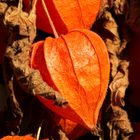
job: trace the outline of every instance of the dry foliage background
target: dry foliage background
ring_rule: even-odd
[[[30,13],[23,12],[22,3],[18,3],[18,0],[0,0],[0,40],[6,40],[7,46],[4,62],[0,66],[0,115],[0,137],[7,135],[24,135],[29,134],[36,137],[38,129],[41,125],[42,131],[41,129],[40,139],[46,138],[60,140],[68,139],[64,132],[56,125],[53,119],[53,112],[47,109],[34,97],[34,93],[37,92],[46,98],[54,100],[57,105],[64,106],[68,103],[61,96],[57,96],[56,92],[43,81],[38,71],[34,70],[29,67],[29,57],[30,49],[29,47],[34,41],[42,39],[50,35],[38,30],[36,33],[35,19],[36,17],[34,7]],[[110,77],[110,81],[107,94],[100,115],[98,122],[98,131],[93,134],[89,133],[78,139],[87,139],[116,140],[118,139],[127,140],[133,131],[132,125],[140,120],[137,116],[140,107],[138,99],[136,98],[139,88],[138,81],[139,77],[138,72],[139,68],[133,63],[139,63],[137,59],[139,55],[137,51],[140,31],[140,0],[102,0],[102,3],[98,17],[91,30],[97,32],[103,39],[107,46],[110,59],[111,68]],[[2,35],[4,32],[5,36]]]

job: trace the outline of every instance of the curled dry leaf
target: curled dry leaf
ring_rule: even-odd
[[[130,138],[128,138],[133,131],[132,126],[131,128],[131,124],[128,118],[128,116],[126,112],[127,111],[125,111],[118,106],[112,106],[112,112],[113,110],[111,117],[111,118],[107,125],[108,125],[108,126],[110,130],[110,139],[113,140],[111,139],[115,140],[118,139],[119,134],[121,134],[121,139],[125,139],[126,140],[126,136],[128,140]]]
[[[44,80],[45,81],[56,90],[60,92],[60,93],[68,102],[68,107],[64,109],[54,106],[53,106],[51,102],[39,97],[42,102],[49,108],[63,117],[71,120],[80,124],[89,129],[95,129],[100,108],[102,104],[105,97],[109,79],[109,62],[108,55],[105,44],[99,36],[91,31],[79,29],[80,30],[75,30],[68,33],[68,34],[55,39],[50,37],[46,38],[45,41],[41,41],[34,44],[32,53],[31,58],[31,67],[39,70]]]
[[[127,88],[129,83],[128,78],[128,69],[129,63],[127,60],[127,56],[124,55],[123,52],[126,47],[127,41],[124,34],[121,31],[121,38],[120,35],[120,25],[119,28],[115,20],[112,15],[109,11],[104,11],[102,15],[100,17],[98,22],[97,23],[101,26],[96,25],[97,33],[98,31],[105,42],[107,46],[109,54],[111,67],[111,76],[109,88],[111,92],[110,95],[111,105],[113,112],[116,110],[117,106],[124,106],[124,101],[123,99],[125,95],[126,89]],[[118,137],[118,135],[125,135],[125,131],[129,130],[128,134],[132,132],[132,128],[131,126],[127,115],[125,117],[124,115],[122,116],[123,118],[122,119],[126,120],[125,124],[126,123],[130,124],[126,127],[125,126],[123,131],[120,131],[123,126],[123,122],[121,121],[119,121],[119,118],[115,116],[111,113],[109,112],[107,112],[111,115],[112,114],[112,119],[115,119],[116,121],[116,125],[120,126],[119,127],[117,130],[113,124],[114,123],[108,123],[110,124],[109,126],[110,134],[112,133],[108,139],[112,139],[116,140]],[[124,114],[128,114],[123,110],[118,109],[119,111],[124,112]],[[121,14],[125,14],[123,10]],[[124,15],[121,16],[125,17]],[[117,14],[119,13],[114,13]],[[122,23],[123,24],[124,20]]]
[[[104,11],[112,9],[112,11],[113,11],[115,15],[124,15],[122,14],[127,13],[128,7],[128,1],[126,0],[102,0],[101,3],[99,14],[99,18],[103,13]]]
[[[118,32],[118,26],[111,14],[110,12],[106,11],[104,11],[103,15],[101,17],[102,21],[103,19],[102,28],[103,28],[100,34],[101,34],[102,37],[106,44],[108,51],[110,60],[111,72],[111,77],[114,77],[115,76],[117,72],[117,68],[119,64],[119,61],[117,56],[119,51],[120,46],[121,42],[120,44],[120,38]]]
[[[65,99],[61,98],[60,95],[45,83],[42,79],[39,72],[30,68],[29,65],[29,61],[30,47],[36,35],[36,28],[35,24],[36,18],[35,11],[34,7],[31,11],[29,15],[26,13],[22,11],[22,0],[20,0],[18,5],[18,9],[17,7],[9,6],[5,14],[5,17],[4,22],[6,27],[7,25],[9,32],[8,47],[6,51],[6,56],[10,61],[11,66],[16,77],[18,81],[25,91],[34,94],[35,92],[40,93],[50,93],[49,96],[45,96],[45,97],[56,101],[55,103],[60,105],[62,100],[62,105],[66,103]]]
[[[125,58],[124,60],[125,56],[123,59],[121,57],[122,53],[126,46],[127,42],[125,38],[124,37],[121,41],[118,31],[118,26],[116,22],[109,11],[104,11],[103,15],[100,17],[103,23],[102,24],[102,32],[100,33],[104,40],[107,46],[109,54],[111,70],[111,82],[109,87],[111,91],[111,100],[114,105],[119,105],[124,106],[124,102],[123,99],[125,95],[125,91],[128,86],[129,82],[128,81],[128,69],[129,63]]]
[[[108,11],[105,15],[105,18],[109,20],[105,22],[107,23],[104,23],[104,28],[110,31],[113,35],[114,36],[113,39],[108,38],[106,39],[105,40],[106,46],[107,44],[109,54],[110,54],[111,72],[111,76],[112,80],[109,86],[109,87],[111,91],[111,100],[114,105],[124,106],[125,103],[124,102],[123,98],[125,97],[125,93],[126,89],[127,88],[129,83],[128,76],[128,72],[129,62],[126,60],[121,59],[122,52],[125,48],[127,43],[126,39],[125,39],[121,41],[120,36],[119,38],[118,28],[117,24],[109,12]]]
[[[24,39],[28,37],[29,41],[24,45],[28,45],[28,44],[32,43],[36,35],[36,21],[35,23],[36,19],[35,8],[34,6],[33,8],[30,12],[30,14],[27,13],[22,11],[23,6],[22,5],[22,0],[19,0],[18,7],[13,6],[9,6],[7,10],[6,11],[4,21],[5,25],[9,25],[13,27],[11,28],[16,28],[20,35],[20,39]],[[8,45],[12,43],[15,44],[12,42],[14,39],[18,39],[17,36],[12,35],[16,38],[11,38],[8,43],[9,43]],[[10,31],[10,26],[9,29]],[[29,34],[30,32],[30,36]]]
[[[6,112],[6,113],[10,114],[5,118],[3,120],[3,123],[1,124],[3,127],[2,131],[3,130],[5,129],[5,133],[10,133],[10,132],[14,133],[18,131],[19,129],[19,125],[21,121],[22,115],[22,113],[19,107],[19,105],[16,99],[15,98],[13,90],[13,86],[12,82],[13,74],[11,74],[11,69],[9,69],[9,63],[5,63],[1,66],[3,66],[3,75],[5,84],[4,88],[5,90],[6,91],[1,93],[1,98],[3,94],[3,97],[5,97],[0,99],[2,99],[1,103],[3,103],[2,107],[7,107]],[[0,20],[1,18],[0,24],[1,28],[0,32],[1,32],[0,36],[1,36],[0,40],[1,44],[0,46],[1,48],[0,55],[1,53],[0,58],[2,55],[3,57],[5,53],[4,49],[5,50],[7,45],[8,31],[3,21],[5,17],[5,13],[8,8],[8,5],[6,3],[2,2],[0,2]],[[4,111],[3,109],[2,111]],[[5,117],[5,115],[3,116]],[[10,106],[7,106],[8,105]]]
[[[78,0],[71,0],[63,1],[63,2],[60,0],[45,0],[45,3],[47,7],[50,14],[52,20],[59,35],[60,34],[65,34],[69,31],[76,28],[81,28],[90,29],[95,20],[99,10],[101,0]],[[42,30],[47,32],[52,33],[52,29],[49,22],[42,4],[41,0],[37,0],[36,13],[37,11],[37,27]],[[31,0],[24,0],[25,6],[28,9],[30,1]],[[33,2],[34,4],[34,0],[32,0]]]
[[[121,60],[122,51],[125,49],[127,43],[126,39],[125,39],[121,41],[119,36],[117,23],[115,21],[109,12],[108,11],[105,15],[105,18],[103,15],[103,18],[108,19],[104,24],[104,28],[110,31],[113,35],[114,36],[113,39],[108,38],[106,39],[105,40],[106,45],[107,45],[110,56],[111,70],[111,76],[112,80],[109,86],[109,87],[111,91],[111,100],[114,105],[117,105],[124,106],[124,102],[123,98],[125,97],[125,91],[128,86],[129,82],[128,77],[128,69],[129,63],[128,61],[124,59]]]
[[[101,0],[101,3],[99,12],[98,16],[100,17],[107,8],[109,7],[108,0]]]
[[[113,3],[113,9],[116,15],[123,14],[128,10],[127,7],[128,9],[128,4],[127,0],[114,0]]]
[[[114,105],[123,106],[125,105],[124,99],[125,95],[125,91],[129,84],[128,75],[128,70],[129,62],[125,60],[121,61],[120,60],[118,72],[117,73],[113,79],[113,80],[110,84],[109,86],[112,94],[110,95],[112,96],[111,99],[113,101],[111,101]]]

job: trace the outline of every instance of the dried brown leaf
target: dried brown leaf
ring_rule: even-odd
[[[108,49],[111,67],[111,72],[109,88],[110,90],[110,99],[107,104],[108,104],[106,110],[109,116],[111,116],[111,119],[107,120],[108,122],[108,126],[110,134],[108,138],[108,139],[113,140],[117,140],[120,135],[122,136],[122,139],[128,139],[127,136],[125,138],[125,133],[126,135],[132,132],[132,127],[127,115],[127,112],[120,108],[119,106],[124,106],[125,104],[124,99],[126,92],[126,87],[127,89],[129,83],[128,76],[128,71],[129,63],[127,59],[127,54],[123,53],[126,48],[127,42],[126,30],[122,29],[124,28],[125,20],[125,11],[126,1],[124,0],[116,0],[114,1],[110,1],[111,7],[106,8],[100,16],[97,22],[97,24],[95,24],[95,29],[101,36],[105,42]],[[122,22],[121,24],[119,23],[118,25],[118,20],[120,20],[116,18],[120,18]],[[108,108],[110,107],[112,108],[112,112],[108,112]],[[117,117],[116,112],[118,112],[118,116]],[[108,11],[111,9],[112,12]],[[108,4],[109,6],[109,2],[108,0]],[[107,5],[107,0],[106,3]],[[121,119],[119,118],[122,117]],[[104,119],[106,118],[101,118]]]
[[[117,72],[117,68],[119,64],[119,60],[117,55],[118,55],[119,50],[121,42],[120,39],[118,32],[118,26],[116,22],[112,16],[112,14],[108,11],[104,11],[103,15],[101,16],[101,20],[103,20],[102,27],[104,31],[107,31],[104,33],[103,31],[102,35],[101,35],[105,42],[108,49],[109,57],[110,57],[111,69],[111,77],[114,77],[115,76]],[[107,34],[106,32],[108,32],[108,34]],[[107,35],[109,34],[110,32],[110,35]]]
[[[113,5],[113,9],[116,15],[123,14],[128,10],[128,4],[127,0],[114,0]]]
[[[126,11],[127,13],[128,8],[128,4],[127,0],[102,0],[101,3],[99,14],[99,16],[100,18],[100,14],[101,16],[104,11],[112,9],[112,10],[115,14],[116,15],[121,15],[125,13]]]
[[[36,18],[35,11],[34,7],[28,15],[27,13],[22,11],[22,0],[19,0],[19,2],[18,7],[9,6],[5,14],[5,18],[4,22],[6,26],[7,26],[9,30],[9,34],[8,47],[6,53],[7,58],[11,61],[10,62],[11,66],[16,77],[20,84],[26,92],[28,92],[32,94],[37,94],[44,97],[45,98],[54,100],[56,105],[62,106],[67,104],[66,100],[56,91],[55,91],[49,86],[48,86],[46,82],[44,82],[40,74],[37,70],[31,69],[29,65],[30,56],[31,46],[36,35],[36,28],[35,24]]]
[[[107,125],[108,125],[108,126],[110,130],[110,139],[113,140],[117,140],[120,135],[120,139],[124,140],[129,139],[130,134],[134,131],[133,130],[131,126],[131,124],[128,118],[128,116],[126,112],[127,111],[125,111],[118,106],[112,106],[112,113],[111,118]]]
[[[121,61],[120,61],[119,65],[119,69],[117,73],[113,79],[113,80],[110,84],[109,86],[112,94],[111,95],[111,100],[112,104],[120,106],[124,106],[125,104],[124,99],[125,95],[125,91],[129,84],[128,75],[128,70],[129,62],[125,60]]]

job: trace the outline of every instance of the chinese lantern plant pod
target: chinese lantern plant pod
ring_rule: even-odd
[[[101,0],[62,0],[44,0],[45,2],[46,7],[47,7],[50,14],[50,16],[59,35],[60,34],[64,34],[73,29],[78,28],[90,29],[95,20],[99,10],[100,6]],[[37,3],[36,7],[37,19],[37,27],[42,30],[46,32],[53,33],[47,16],[46,15],[43,4],[42,4],[41,0],[38,0]],[[26,9],[28,9],[30,1],[31,0],[24,0],[25,5]],[[34,3],[34,0],[31,1]]]
[[[36,140],[36,139],[28,135],[22,136],[17,136],[19,135],[15,136],[6,136],[1,139],[2,140]]]
[[[109,79],[109,60],[107,50],[105,45],[101,38],[95,33],[85,29],[78,29],[71,31],[67,34],[56,38],[49,37],[44,40],[46,41],[41,41],[34,44],[31,56],[31,67],[39,70],[44,80],[45,81],[62,95],[68,102],[68,107],[64,108],[59,107],[54,105],[52,101],[46,100],[45,98],[38,96],[38,97],[45,106],[49,108],[53,111],[65,118],[80,124],[86,128],[91,130],[95,128],[97,121],[99,112],[105,97]]]

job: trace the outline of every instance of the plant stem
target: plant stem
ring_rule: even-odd
[[[42,127],[40,126],[39,126],[37,134],[37,136],[36,140],[39,140],[40,135]]]
[[[42,0],[42,4],[46,14],[48,18],[49,22],[54,34],[55,38],[58,38],[59,36],[54,25],[49,13],[49,12],[45,3],[44,0]]]
[[[36,10],[37,0],[34,0],[33,6],[32,9],[35,10]]]

